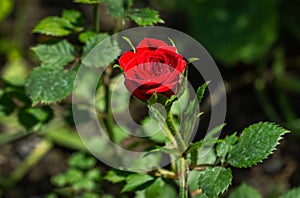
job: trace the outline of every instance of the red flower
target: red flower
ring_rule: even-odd
[[[154,92],[165,96],[168,98],[173,95],[177,94],[179,89],[180,77],[186,66],[186,62],[180,54],[176,53],[176,48],[160,40],[148,38],[144,38],[138,45],[135,53],[131,51],[128,51],[123,54],[122,55],[119,60],[120,67],[124,70],[125,78],[125,84],[128,90],[137,98],[144,101],[148,100],[152,96]]]

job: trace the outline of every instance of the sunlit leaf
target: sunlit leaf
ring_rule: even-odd
[[[75,59],[73,55],[74,51],[74,47],[69,43],[65,40],[63,40],[59,42],[54,44],[49,45],[45,44],[42,44],[32,48],[32,49],[38,57],[41,62],[42,62],[42,66],[59,67],[64,66]]]
[[[238,141],[229,151],[228,157],[228,161],[232,166],[240,168],[243,167],[250,167],[260,162],[269,156],[275,149],[275,148],[279,143],[279,141],[285,133],[290,132],[285,129],[280,127],[273,123],[263,122],[259,122],[261,123],[254,124],[243,130],[242,134]]]
[[[68,96],[72,91],[75,77],[76,73],[73,71],[65,71],[61,68],[39,67],[33,70],[29,75],[25,83],[26,91],[29,96],[34,104],[39,102],[44,103],[53,103],[61,100]]]
[[[217,196],[222,193],[228,188],[231,183],[232,177],[231,171],[232,170],[221,167],[216,167],[212,168],[208,167],[202,172],[204,173],[200,175],[198,184],[200,189],[210,198],[216,197]]]
[[[83,43],[85,43],[93,37],[97,35],[98,34],[92,31],[89,30],[81,33],[80,32],[78,39]]]
[[[164,23],[164,22],[159,16],[158,12],[156,10],[148,9],[150,8],[146,8],[142,9],[136,9],[132,10],[128,13],[128,17],[134,21],[136,23],[141,26],[145,26],[152,25],[159,23]]]
[[[74,25],[79,26],[83,25],[83,17],[81,13],[82,12],[80,12],[76,10],[63,10],[62,14],[62,18],[63,18],[67,20]]]
[[[127,172],[119,170],[110,170],[106,173],[108,174],[103,178],[106,180],[113,183],[118,183],[126,180],[126,179],[129,174],[129,172]]]
[[[138,189],[143,189],[147,187],[152,184],[155,180],[152,176],[144,174],[130,174],[126,179],[126,185],[122,188],[122,192],[127,192],[132,191]]]
[[[66,19],[54,16],[52,16],[44,18],[42,21],[41,20],[38,24],[34,29],[33,32],[35,33],[39,33],[54,36],[66,36],[72,33],[73,29],[73,25],[67,20]]]
[[[96,159],[81,152],[77,152],[79,153],[74,153],[71,157],[68,162],[69,166],[70,166],[81,169],[90,169],[95,166],[96,162]]]

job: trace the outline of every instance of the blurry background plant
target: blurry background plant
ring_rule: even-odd
[[[70,162],[67,171],[68,164],[65,160],[75,151],[86,151],[73,127],[70,99],[66,98],[60,104],[42,105],[38,102],[52,103],[65,98],[70,93],[75,70],[80,62],[80,57],[88,52],[95,44],[108,36],[106,32],[111,33],[137,25],[145,26],[163,22],[156,11],[145,7],[149,7],[159,10],[168,27],[177,29],[189,34],[200,41],[216,60],[227,84],[228,98],[228,110],[226,131],[240,130],[249,124],[261,120],[272,120],[293,131],[270,160],[254,168],[244,171],[233,169],[234,178],[233,186],[246,182],[232,191],[231,197],[237,197],[245,190],[251,196],[255,191],[249,184],[255,187],[266,197],[275,197],[290,188],[300,185],[299,151],[299,95],[300,89],[299,74],[299,56],[300,28],[298,7],[300,7],[300,1],[263,0],[259,2],[230,0],[222,1],[194,0],[187,1],[167,0],[132,1],[104,0],[98,6],[98,1],[84,0],[68,1],[0,0],[0,64],[1,68],[0,97],[0,196],[4,192],[6,197],[45,195],[55,186],[71,190],[72,194],[90,193],[90,197],[100,190],[80,185],[81,179],[61,182],[57,181],[68,174],[76,178],[71,170],[75,170],[78,175],[88,174],[85,169]],[[176,194],[173,183],[165,186],[165,181],[156,180],[152,187],[146,191],[138,192],[141,197],[157,192],[152,190],[162,186],[169,197]],[[122,187],[102,181],[100,189],[110,194],[116,194]],[[37,57],[42,65],[33,71],[27,81],[27,93],[24,92],[25,80],[33,66],[38,64]],[[127,176],[115,175],[115,182],[126,181]],[[92,178],[87,182],[98,186],[101,178]],[[106,172],[107,167],[96,165],[87,171],[102,169]],[[51,82],[62,82],[61,79],[68,79],[67,87],[61,87],[63,83],[56,84]],[[210,114],[205,114],[200,124],[204,124]],[[206,113],[208,109],[205,101],[202,110]],[[32,107],[28,94],[36,105]],[[190,73],[190,79],[199,85]],[[161,141],[160,137],[155,136],[156,141]],[[57,90],[55,97],[51,90]],[[49,184],[50,176],[53,186]],[[102,109],[107,108],[102,103]],[[147,123],[147,118],[141,122]],[[51,177],[62,172],[59,176]],[[34,82],[40,82],[41,86]]]

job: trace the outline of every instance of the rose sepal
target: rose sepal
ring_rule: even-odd
[[[124,70],[120,65],[116,64],[114,64],[113,68],[117,68],[121,70],[119,71],[123,72],[121,73],[124,74]]]
[[[169,99],[165,96],[161,94],[158,94],[155,90],[154,92],[150,98],[146,101],[146,105],[147,104],[150,106],[156,103],[157,103],[161,104],[165,106],[166,103]]]

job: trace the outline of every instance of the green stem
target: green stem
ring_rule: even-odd
[[[110,85],[110,77],[112,72],[112,68],[110,65],[106,70],[104,75],[105,75],[103,79],[103,83],[105,88],[105,94],[106,92],[105,99],[105,113],[106,117],[105,118],[105,122],[107,133],[111,141],[114,142],[115,140],[114,134],[113,132],[113,128],[114,124],[113,119],[111,107],[111,93],[109,85]]]
[[[174,124],[171,112],[169,111],[168,110],[166,121],[168,127],[171,133],[174,137],[178,147],[179,151],[184,152],[186,149],[186,147],[181,135],[177,130]]]
[[[98,3],[94,5],[93,10],[94,24],[94,28],[96,33],[99,33],[100,29],[100,7]]]
[[[25,131],[21,131],[11,134],[10,133],[6,134],[0,135],[0,146],[11,142],[17,140],[26,136],[30,134],[31,133],[29,133]]]
[[[188,198],[188,174],[189,170],[188,165],[185,154],[183,154],[180,156],[180,160],[178,172],[178,180],[180,191],[180,198]],[[174,124],[171,112],[170,111],[166,111],[168,112],[167,115],[166,122],[169,129],[174,137],[175,140],[178,146],[179,151],[184,152],[186,149],[186,147],[181,135],[177,130]]]
[[[162,168],[157,169],[157,172],[155,172],[155,176],[167,178],[172,179],[177,179],[177,177],[176,173],[173,172]]]
[[[44,139],[37,145],[33,151],[12,174],[9,180],[10,185],[14,185],[24,177],[30,169],[32,167],[37,163],[38,163],[41,158],[52,148],[52,143],[49,141],[45,139]]]
[[[194,149],[193,151],[192,149],[191,156],[191,166],[192,168],[196,166],[197,164],[198,153],[198,149]]]
[[[181,156],[180,159],[180,168],[178,173],[179,177],[178,179],[180,190],[180,198],[188,198],[188,175],[189,171],[187,161],[185,157],[186,156]]]

